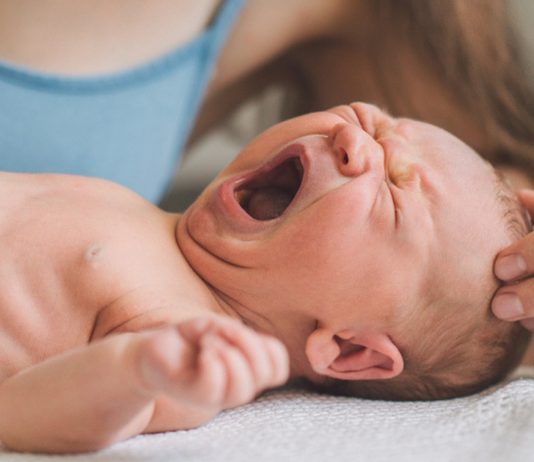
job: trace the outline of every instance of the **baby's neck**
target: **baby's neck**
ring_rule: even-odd
[[[197,307],[198,311],[204,313],[208,311],[218,314],[226,315],[235,318],[242,319],[233,308],[231,304],[218,288],[213,286],[203,279],[186,258],[179,245],[177,243],[177,249],[181,262],[177,278],[179,281],[177,282],[178,290],[182,293]],[[175,230],[178,225],[181,215],[168,214],[170,218],[175,220]]]
[[[134,247],[128,249],[131,256],[127,265],[121,264],[120,272],[128,281],[123,280],[117,296],[113,297],[112,302],[101,309],[97,316],[92,336],[93,340],[114,333],[156,328],[163,325],[178,323],[193,318],[213,313],[232,315],[231,311],[226,310],[220,302],[216,291],[202,280],[187,261],[176,242],[175,235],[176,226],[180,219],[180,215],[167,213],[152,207],[151,226],[144,235],[145,243],[133,242]]]
[[[169,232],[171,238],[166,241],[168,255],[173,257],[163,261],[157,270],[152,268],[140,288],[125,293],[99,313],[93,339],[112,333],[131,331],[154,328],[166,324],[174,324],[196,317],[212,313],[236,317],[234,313],[220,298],[216,289],[212,287],[203,280],[191,266],[176,243],[174,236],[176,227],[180,219],[180,215],[167,213],[161,211],[163,220],[161,222],[163,229],[160,239]]]

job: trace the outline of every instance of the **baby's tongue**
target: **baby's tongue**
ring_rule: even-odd
[[[247,212],[254,218],[258,220],[267,220],[279,217],[284,211],[287,208],[293,197],[290,193],[279,188],[271,187],[264,187],[266,188],[257,189],[252,192],[247,205]]]

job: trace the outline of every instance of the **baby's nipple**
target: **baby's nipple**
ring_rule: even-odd
[[[103,245],[99,243],[92,243],[86,250],[84,256],[84,260],[92,266],[92,267],[97,268],[101,263],[103,251]]]

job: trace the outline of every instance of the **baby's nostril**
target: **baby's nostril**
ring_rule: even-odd
[[[341,150],[342,156],[342,162],[345,166],[346,165],[349,163],[349,157],[347,153],[343,150]]]

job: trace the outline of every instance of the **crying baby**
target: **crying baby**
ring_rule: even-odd
[[[490,314],[489,303],[499,284],[491,272],[496,253],[530,231],[530,223],[513,194],[491,167],[457,138],[434,126],[407,119],[395,119],[371,105],[358,103],[297,117],[274,126],[254,139],[182,215],[165,213],[127,189],[103,180],[63,175],[33,175],[1,173],[0,252],[0,333],[3,345],[0,360],[0,442],[15,451],[76,452],[99,449],[136,434],[192,428],[212,419],[219,411],[248,402],[260,392],[293,379],[304,379],[327,392],[370,398],[403,400],[451,398],[476,392],[504,378],[520,359],[530,336],[520,325],[499,321]]]

